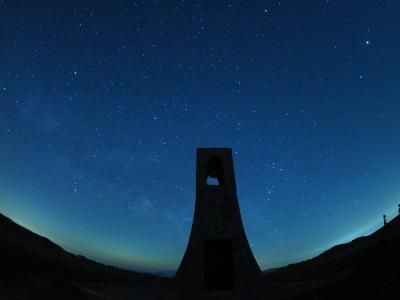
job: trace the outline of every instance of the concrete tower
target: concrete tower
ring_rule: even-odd
[[[232,155],[231,149],[227,148],[197,148],[196,193],[195,212],[188,245],[176,275],[174,283],[178,287],[197,290],[231,290],[251,287],[260,279],[262,274],[249,246],[242,223],[237,197]]]

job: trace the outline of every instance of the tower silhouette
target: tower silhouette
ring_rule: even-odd
[[[261,271],[253,255],[246,237],[241,218],[237,196],[232,154],[231,148],[197,148],[196,182],[196,197],[194,217],[187,249],[176,274],[174,282],[177,287],[200,290],[231,290],[252,287],[261,277]]]

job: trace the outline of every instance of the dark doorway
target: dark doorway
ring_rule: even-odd
[[[205,288],[208,290],[230,290],[234,289],[234,281],[233,258],[232,239],[223,239],[221,240],[205,240],[204,245],[204,278]]]

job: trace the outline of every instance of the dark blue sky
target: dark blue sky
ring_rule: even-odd
[[[382,223],[382,213],[393,217],[400,199],[400,74],[399,3],[395,1],[73,1],[33,1],[1,0],[0,5],[0,211],[26,227],[46,236],[70,250],[107,263],[140,270],[172,270],[178,266],[188,241],[195,201],[195,151],[197,147],[229,147],[233,149],[239,201],[246,232],[257,260],[262,268],[278,266],[310,257],[340,242],[344,242],[375,229]]]

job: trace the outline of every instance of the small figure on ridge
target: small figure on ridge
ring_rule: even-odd
[[[388,224],[387,223],[387,220],[386,215],[383,215],[384,225]]]
[[[400,216],[400,204],[398,204],[398,213]]]

